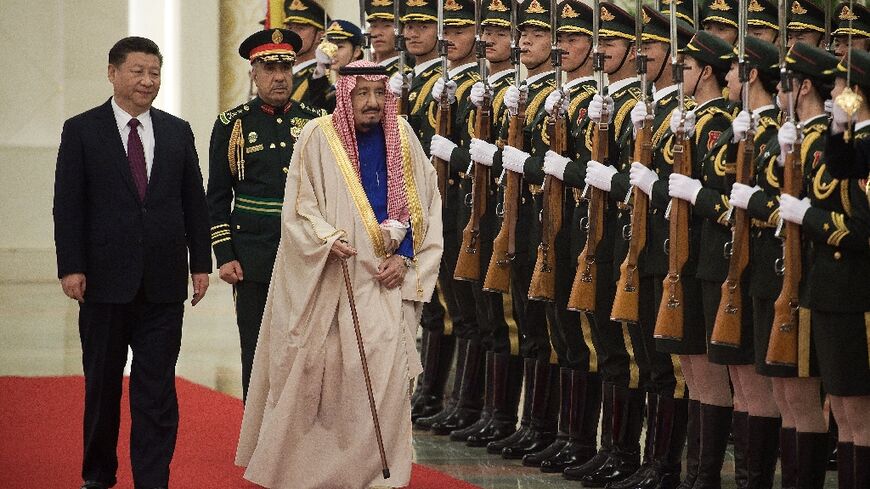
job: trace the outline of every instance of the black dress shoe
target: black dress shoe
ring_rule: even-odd
[[[104,483],[96,481],[89,481],[84,482],[80,489],[108,489],[109,486]]]

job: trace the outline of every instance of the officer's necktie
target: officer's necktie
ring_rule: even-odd
[[[127,152],[128,158],[132,175],[138,191],[140,199],[144,200],[148,182],[146,164],[143,144],[137,130],[140,123],[137,118],[133,118],[127,123],[131,130],[128,137]]]

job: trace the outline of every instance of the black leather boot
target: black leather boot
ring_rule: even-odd
[[[732,407],[724,407],[705,404],[701,404],[701,439],[698,474],[692,489],[721,489],[721,473],[726,449],[732,423]]]
[[[430,430],[432,425],[441,421],[453,413],[457,407],[461,388],[461,381],[465,366],[465,359],[467,352],[467,345],[468,341],[460,338],[456,341],[455,350],[456,348],[454,377],[450,396],[444,404],[441,410],[432,415],[424,417],[419,417],[414,423],[414,427],[423,430]],[[449,370],[449,363],[447,369]]]
[[[686,476],[682,483],[678,485],[677,489],[691,489],[694,485],[698,472],[700,452],[701,421],[700,408],[701,404],[699,400],[688,400],[688,416],[686,442]]]
[[[656,432],[656,440],[655,459],[653,465],[654,469],[650,478],[639,483],[636,489],[674,489],[680,485],[680,478],[683,448],[686,443],[688,424],[688,417],[689,401],[685,399],[676,399],[669,397],[661,396],[659,400],[658,417]]]
[[[540,451],[524,455],[522,465],[530,467],[540,467],[543,461],[550,458],[555,455],[567,444],[568,438],[568,427],[570,415],[570,402],[571,376],[572,370],[568,368],[559,368],[559,409],[556,438],[551,444]]]
[[[854,489],[858,487],[855,483],[855,448],[854,443],[838,442],[837,453],[838,489]],[[864,486],[865,487],[870,487],[870,481]],[[865,465],[868,459],[864,459]]]
[[[411,397],[412,421],[414,420],[413,413],[419,409],[417,405],[420,401],[420,397],[422,393],[423,373],[422,373],[416,377],[415,387]],[[428,339],[430,335],[430,331],[424,327],[421,332],[420,345],[419,349],[421,358],[421,363],[423,367],[423,371],[425,372],[426,359]]]
[[[412,408],[412,421],[415,422],[420,419],[436,415],[444,409],[444,390],[450,372],[456,344],[454,336],[432,331],[425,333],[424,329],[425,338],[423,354],[424,371],[421,375],[420,392],[416,402]]]
[[[854,488],[857,489],[870,487],[870,463],[867,462],[870,460],[870,447],[864,446],[854,445],[853,448],[854,457],[852,462],[854,471]]]
[[[485,426],[489,424],[492,418],[494,386],[494,366],[493,366],[495,354],[490,351],[485,351],[484,387],[483,408],[479,418],[476,422],[465,428],[453,431],[449,434],[452,441],[466,441],[469,436],[482,430]]]
[[[749,486],[748,459],[747,455],[748,449],[747,445],[748,441],[748,412],[742,411],[733,411],[732,420],[731,432],[733,439],[733,448],[735,475],[735,485],[736,489],[747,489]]]
[[[781,483],[782,489],[796,489],[797,485],[797,432],[795,427],[781,428],[780,433],[780,454],[781,476]]]
[[[613,431],[614,397],[615,385],[610,383],[602,383],[602,403],[600,411],[596,409],[592,413],[592,407],[587,405],[584,411],[584,426],[587,416],[598,418],[600,414],[601,436],[601,445],[597,453],[589,460],[583,463],[566,467],[563,471],[563,478],[578,481],[587,475],[596,471],[608,461],[613,450],[614,436]]]
[[[480,341],[468,340],[466,346],[465,364],[461,376],[456,381],[461,379],[458,403],[456,409],[447,417],[431,425],[431,431],[436,435],[448,435],[452,432],[466,428],[474,423],[480,418],[483,405],[483,381],[485,366],[484,350]]]
[[[828,441],[828,456],[827,471],[837,471],[839,459],[838,455],[839,441],[839,431],[838,424],[835,417],[831,411],[829,418],[828,425],[829,438]]]
[[[573,465],[578,465],[588,462],[596,455],[597,436],[599,416],[601,401],[601,381],[598,373],[589,373],[579,370],[571,370],[571,382],[568,431],[568,440],[558,453],[542,462],[541,467],[542,472],[549,473],[558,473]],[[587,420],[584,415],[588,410],[590,414]]]
[[[618,387],[615,389],[613,423],[614,448],[608,461],[597,470],[580,479],[584,487],[603,487],[608,484],[621,481],[629,477],[640,467],[640,449],[639,440],[643,425],[643,415],[645,404],[645,395],[641,390]]]
[[[771,489],[773,486],[779,442],[779,433],[781,425],[781,418],[748,416],[747,423],[747,455],[748,487],[752,489]]]
[[[523,405],[522,414],[520,420],[520,428],[512,434],[504,438],[492,441],[487,444],[487,453],[494,454],[501,454],[504,448],[515,443],[527,434],[531,420],[531,407],[533,398],[536,360],[533,358],[523,358],[523,380],[522,384],[523,398]]]
[[[635,472],[628,477],[620,481],[610,483],[605,486],[608,489],[635,489],[641,484],[657,478],[654,461],[656,440],[659,435],[658,429],[660,396],[654,393],[647,393],[646,414],[646,434],[643,455],[643,462]]]
[[[828,433],[819,433],[797,432],[797,489],[823,489],[827,468],[828,456]]]
[[[533,396],[531,419],[527,435],[511,445],[505,447],[502,452],[502,457],[506,459],[521,459],[526,455],[542,450],[551,444],[555,439],[559,405],[558,387],[559,367],[551,364],[546,360],[538,360],[535,369],[535,386]]]
[[[473,447],[485,447],[488,443],[504,439],[516,432],[517,418],[517,411],[522,383],[522,358],[505,353],[505,354],[493,354],[492,413],[486,425],[478,431],[468,436],[466,445]]]

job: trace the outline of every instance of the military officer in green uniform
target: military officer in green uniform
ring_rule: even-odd
[[[789,48],[796,43],[801,42],[813,46],[820,47],[826,29],[824,11],[810,0],[793,0],[789,6],[787,30],[787,44]]]
[[[846,2],[839,3],[834,12],[834,18],[837,23],[836,28],[832,33],[834,54],[839,58],[843,58],[848,48],[850,34],[851,34],[851,47],[859,51],[870,51],[870,9],[858,2]]]
[[[778,11],[772,0],[750,0],[747,7],[748,11],[747,18],[747,35],[760,39],[770,43],[776,42],[779,34]]]
[[[366,0],[366,19],[369,25],[368,33],[370,37],[372,61],[380,64],[385,67],[389,76],[397,72],[399,67],[399,54],[397,50],[395,33],[396,23],[401,21],[395,18],[394,1],[398,2],[402,0]],[[405,68],[408,72],[413,65],[411,57],[406,56]]]
[[[738,34],[738,0],[708,0],[704,3],[701,13],[701,24],[704,30],[724,40],[728,43],[733,45],[736,43]]]
[[[312,107],[311,101],[314,94],[309,86],[311,78],[317,68],[316,49],[323,37],[328,18],[322,6],[315,0],[285,0],[285,17],[284,21],[286,28],[297,34],[301,40],[301,45],[293,69],[293,91],[290,98],[296,102],[302,102]]]
[[[257,98],[221,114],[215,123],[210,142],[209,161],[210,173],[207,192],[211,221],[212,244],[222,280],[233,285],[242,354],[242,393],[246,394],[261,321],[280,235],[280,218],[286,176],[295,141],[305,123],[321,114],[289,98],[293,88],[291,70],[296,52],[302,44],[299,36],[287,29],[269,29],[252,34],[240,45],[239,54],[252,62],[252,76],[258,90]]]

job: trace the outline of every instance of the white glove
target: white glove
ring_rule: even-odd
[[[403,83],[402,77],[400,73],[396,72],[390,77],[389,82],[389,89],[396,97],[400,97],[402,95]],[[411,74],[409,73],[406,78],[405,82],[410,84],[411,78]]]
[[[518,89],[515,85],[511,85],[505,93],[504,100],[505,105],[508,109],[511,115],[516,115],[520,100],[526,98],[528,93],[528,87],[524,84]]]
[[[458,146],[452,141],[437,134],[432,136],[430,144],[430,155],[445,161],[449,161],[453,150]]]
[[[779,146],[780,144],[780,154],[783,155],[792,151],[794,143],[797,141],[797,129],[794,123],[790,122],[785,122],[780,128],[777,135]]]
[[[731,142],[736,143],[744,138],[750,127],[752,117],[748,111],[742,110],[732,122],[733,135]]]
[[[478,81],[471,88],[469,97],[472,103],[476,106],[481,106],[483,102],[484,96],[487,95],[487,88],[483,82]],[[492,90],[489,88],[488,93],[490,100],[492,100]]]
[[[587,164],[585,182],[586,184],[607,192],[609,192],[611,188],[611,181],[614,174],[619,172],[612,166],[608,165],[604,165],[594,160],[590,160]]]
[[[333,62],[333,58],[328,55],[323,51],[319,45],[318,45],[315,51],[315,55],[316,65],[314,74],[314,78],[320,78],[325,75],[330,68]]]
[[[567,94],[564,89],[559,90],[552,90],[545,100],[545,110],[550,116],[554,115],[554,109],[557,104],[559,104],[559,113],[564,114],[567,112],[568,98]]]
[[[684,125],[686,136],[690,137],[694,134],[695,128],[696,116],[694,111],[689,111],[685,113],[685,125]],[[675,135],[680,127],[680,122],[683,113],[682,110],[677,109],[672,112],[670,124],[670,129]]]
[[[494,157],[499,148],[494,144],[476,138],[472,138],[469,149],[471,159],[475,162],[488,166],[492,166]]]
[[[564,180],[564,173],[567,165],[572,161],[568,158],[560,155],[549,149],[544,156],[543,170],[545,174],[550,175],[560,180]]]
[[[801,225],[808,210],[812,207],[810,201],[807,197],[800,199],[797,198],[788,194],[782,194],[780,200],[780,215],[783,220]]]
[[[677,173],[671,173],[669,179],[669,195],[672,197],[688,201],[694,205],[698,194],[702,188],[702,184],[699,180]]]
[[[757,192],[763,191],[760,186],[750,187],[744,184],[734,182],[732,188],[729,200],[732,207],[743,209],[747,209],[751,197]]]
[[[455,103],[456,99],[455,93],[457,86],[455,81],[449,80],[445,83],[443,77],[439,77],[435,83],[432,90],[433,100],[440,101],[446,86],[448,102],[451,104]]]
[[[592,121],[596,123],[602,122],[602,112],[605,111],[608,118],[606,122],[611,122],[613,118],[614,100],[610,97],[604,97],[597,93],[593,98],[589,105],[587,114]]]
[[[632,185],[638,188],[646,194],[651,195],[653,184],[660,179],[657,174],[652,170],[639,162],[633,162],[630,169],[629,176],[629,180]]]
[[[505,145],[503,148],[503,154],[502,158],[503,168],[520,174],[524,174],[524,162],[532,155],[509,145]]]
[[[849,122],[849,116],[838,104],[834,103],[831,109],[832,120],[831,123],[831,134],[836,135],[844,132]]]
[[[633,126],[636,134],[641,127],[645,121],[647,116],[647,107],[645,103],[637,103],[631,111],[630,115]]]
[[[824,110],[826,114],[831,115],[833,110],[834,102],[832,99],[826,99],[824,102]]]

